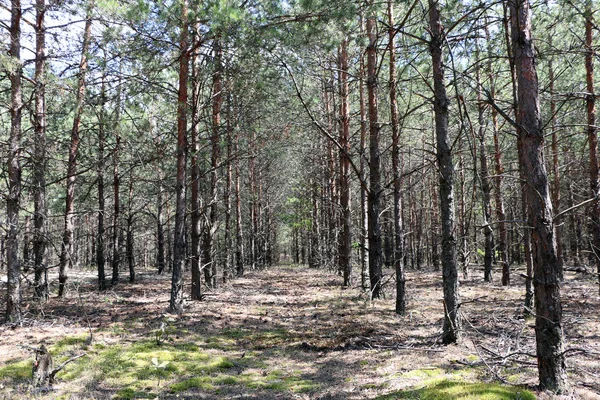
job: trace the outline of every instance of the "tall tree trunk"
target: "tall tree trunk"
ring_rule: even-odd
[[[156,218],[157,228],[157,273],[160,274],[164,271],[166,263],[165,258],[165,235],[164,231],[163,210],[163,198],[162,191],[163,193],[162,180],[162,172],[159,172],[159,182],[157,198],[157,214]]]
[[[193,55],[191,60],[193,85],[192,97],[191,147],[192,151],[191,156],[191,180],[190,184],[191,192],[191,251],[191,300],[202,300],[201,287],[201,265],[200,246],[201,232],[200,219],[201,217],[199,199],[200,171],[198,159],[199,148],[199,134],[198,130],[199,118],[199,100],[201,88],[199,73],[197,56]]]
[[[36,37],[35,80],[36,85],[35,94],[34,140],[33,179],[34,213],[33,218],[34,222],[33,243],[34,273],[34,285],[36,298],[41,302],[45,302],[49,298],[46,261],[47,230],[46,175],[47,166],[46,131],[46,117],[45,90],[46,81],[45,76],[46,63],[45,44],[45,15],[46,9],[45,0],[36,0],[36,23],[35,27]]]
[[[237,128],[234,131],[234,152],[235,188],[236,218],[236,276],[242,276],[244,272],[244,243],[242,217],[241,200],[241,188],[240,183],[241,179],[240,166],[239,138]]]
[[[128,209],[127,222],[127,233],[126,254],[129,270],[129,282],[132,283],[135,281],[135,273],[134,250],[134,239],[133,224],[134,214],[132,209],[133,199],[133,170],[130,170],[129,177]]]
[[[20,57],[21,25],[22,12],[20,0],[11,0],[11,18],[10,33],[11,39],[9,53],[15,65],[10,72],[11,94],[11,106],[10,110],[11,120],[11,126],[9,142],[8,173],[7,218],[8,227],[7,242],[7,298],[6,321],[20,324],[22,316],[21,311],[21,299],[20,276],[21,268],[18,255],[19,216],[21,190],[21,170],[20,159],[21,155],[22,115],[22,66]]]
[[[188,40],[188,5],[187,0],[183,0],[181,15],[179,82],[178,94],[177,125],[177,170],[175,224],[174,230],[173,251],[172,283],[169,307],[169,312],[176,313],[181,313],[184,307],[183,290],[183,272],[185,261],[185,224],[186,202],[186,170],[187,148],[187,110],[188,90],[187,86],[188,80],[189,57]]]
[[[369,124],[369,174],[370,180],[368,198],[368,225],[369,259],[369,271],[371,298],[375,299],[381,297],[382,273],[382,245],[380,219],[380,200],[382,192],[381,182],[379,136],[380,128],[378,116],[377,88],[378,84],[377,69],[377,22],[376,15],[372,14],[367,19],[366,26],[369,43],[367,49],[367,77]]]
[[[478,130],[480,166],[480,184],[482,195],[484,242],[484,281],[491,282],[492,278],[494,255],[495,248],[493,230],[491,224],[492,207],[491,200],[491,186],[489,174],[487,155],[487,150],[485,140],[486,126],[485,113],[485,107],[480,88],[477,91],[478,122],[479,126]],[[481,78],[479,65],[476,68],[476,76],[478,87],[481,87]]]
[[[523,243],[527,274],[526,279],[526,293],[524,305],[526,310],[533,309],[533,265],[530,224],[527,222],[523,222]],[[517,93],[517,80],[515,60],[513,48],[514,44],[511,40],[512,27],[509,23],[507,3],[503,3],[504,9],[504,28],[506,39],[507,52],[511,74],[511,79],[513,103],[513,110],[516,117],[518,112],[517,107],[518,100]],[[524,164],[521,160],[523,156],[522,145],[519,137],[517,148],[519,160],[519,175],[521,183],[521,213],[523,221],[529,221],[527,203],[527,191],[523,183],[525,180],[525,172],[522,168]],[[518,245],[516,252],[520,261],[520,245]]]
[[[559,159],[558,136],[558,123],[557,114],[556,95],[554,85],[554,73],[553,56],[551,56],[549,62],[549,83],[550,99],[551,127],[552,139],[551,143],[552,155],[552,174],[553,178],[551,186],[551,195],[553,208],[557,213],[560,209],[560,182]],[[559,266],[559,278],[562,282],[563,278],[563,243],[560,222],[558,219],[554,221],[557,247],[557,255]],[[548,38],[550,47],[552,47],[552,33]]]
[[[404,314],[406,310],[405,280],[404,267],[404,236],[402,216],[402,205],[401,188],[402,184],[400,158],[400,131],[398,117],[398,109],[396,91],[395,43],[394,38],[395,34],[394,23],[393,2],[388,0],[388,18],[389,64],[389,86],[390,108],[392,135],[392,156],[393,182],[393,195],[394,257],[393,257],[396,276],[396,297],[395,312],[399,314]]]
[[[429,0],[429,9],[431,36],[430,48],[433,68],[435,125],[437,148],[437,159],[439,171],[439,185],[442,234],[442,260],[444,303],[445,312],[442,339],[444,344],[456,343],[460,338],[460,319],[458,314],[459,300],[458,286],[459,286],[456,261],[456,241],[454,236],[455,226],[454,193],[454,171],[448,127],[448,111],[449,103],[444,82],[444,77],[442,47],[445,39],[437,0]]]
[[[361,231],[360,240],[360,254],[361,276],[361,288],[367,288],[369,258],[368,253],[368,191],[365,184],[366,180],[367,161],[366,152],[366,143],[368,131],[367,115],[366,110],[365,88],[364,76],[365,70],[364,55],[361,54],[360,63],[359,88],[360,114],[360,140],[359,144],[360,160],[360,174],[359,179],[361,183],[360,188],[360,205],[361,209],[360,216],[360,227]],[[362,15],[361,17],[361,33],[364,28]]]
[[[594,200],[591,207],[591,219],[590,228],[592,235],[591,246],[592,252],[592,256],[595,262],[599,279],[599,291],[600,289],[600,182],[598,156],[598,143],[596,123],[595,95],[593,70],[595,52],[593,46],[593,33],[594,25],[592,7],[592,0],[586,0],[586,21],[585,38],[586,52],[585,63],[586,67],[587,97],[587,118],[588,128],[587,128],[589,147],[589,165],[590,187],[591,195]]]
[[[554,234],[553,213],[544,158],[544,139],[539,100],[538,82],[535,64],[535,52],[531,32],[531,22],[529,1],[509,0],[512,42],[518,87],[518,98],[516,120],[523,153],[521,158],[522,170],[528,171],[525,177],[529,218],[532,229],[532,246],[536,316],[536,336],[538,367],[540,386],[544,389],[560,392],[566,391],[568,385],[565,367],[564,342],[562,326],[562,310],[560,294],[560,283],[558,279],[559,268]]]
[[[117,91],[117,95],[113,128],[115,139],[115,146],[113,156],[113,196],[114,201],[113,222],[113,238],[112,277],[111,281],[112,285],[116,285],[119,280],[120,256],[121,239],[122,231],[120,225],[120,213],[121,209],[120,194],[119,160],[119,153],[121,140],[120,131],[119,133],[121,98],[121,87],[119,83]]]
[[[74,210],[75,190],[75,184],[77,169],[77,161],[80,138],[80,127],[84,104],[86,83],[85,79],[88,66],[88,61],[87,57],[89,50],[91,36],[92,16],[94,5],[94,0],[89,0],[87,6],[81,57],[79,68],[78,85],[73,123],[71,133],[67,171],[64,226],[59,267],[59,283],[58,296],[61,297],[66,293],[66,284],[68,277],[67,269],[73,266],[74,247],[74,226],[75,214]]]
[[[340,46],[339,57],[339,77],[340,99],[339,121],[341,125],[339,142],[342,148],[339,155],[340,171],[339,185],[340,191],[340,218],[341,232],[339,238],[339,266],[343,275],[343,286],[348,287],[352,284],[351,254],[352,250],[351,225],[350,173],[350,162],[349,157],[350,147],[349,143],[350,139],[349,85],[348,80],[348,40],[343,40]]]
[[[211,145],[211,162],[210,185],[209,212],[208,223],[205,229],[203,246],[204,254],[204,271],[207,284],[213,288],[217,286],[217,279],[216,275],[217,267],[215,257],[215,236],[217,224],[218,200],[217,202],[218,165],[220,153],[220,137],[221,109],[223,100],[222,91],[222,68],[221,64],[222,52],[221,44],[219,38],[215,38],[214,43],[214,56],[212,116],[212,131],[210,139]]]
[[[499,263],[502,271],[502,285],[506,286],[510,284],[510,274],[507,250],[508,237],[506,223],[506,216],[502,192],[502,188],[504,169],[502,162],[502,151],[500,147],[498,123],[498,113],[496,109],[492,107],[491,111],[494,147],[495,189],[494,193],[496,206],[496,217],[498,221],[498,243],[497,247]],[[495,81],[490,60],[488,75],[490,86],[490,92],[492,99],[495,99]],[[489,44],[489,32],[486,27],[486,39]]]
[[[98,286],[99,290],[103,291],[107,289],[105,271],[105,260],[104,245],[105,229],[104,225],[105,211],[104,176],[105,162],[104,158],[105,138],[105,107],[106,99],[105,94],[106,88],[105,80],[106,78],[105,71],[103,71],[101,86],[100,103],[98,138],[97,180],[98,198],[98,205],[97,220],[98,228],[96,242],[96,260],[98,279]]]
[[[227,129],[226,144],[227,158],[225,190],[224,189],[223,197],[225,213],[225,223],[224,232],[225,236],[224,241],[225,249],[225,260],[223,268],[223,281],[224,283],[230,278],[234,276],[233,272],[232,259],[233,255],[232,251],[231,228],[231,216],[232,210],[231,203],[232,181],[232,150],[233,152],[232,137],[233,125],[232,120],[233,116],[231,100],[231,94],[228,95],[227,118]]]

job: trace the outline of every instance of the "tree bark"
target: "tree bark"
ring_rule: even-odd
[[[553,209],[557,213],[560,209],[560,180],[559,159],[558,136],[558,125],[557,114],[556,95],[554,85],[554,61],[552,55],[549,60],[549,80],[550,102],[551,126],[552,171],[553,180],[551,186],[551,194]],[[557,255],[559,266],[559,279],[563,281],[563,243],[559,218],[554,221],[557,247]],[[552,47],[552,33],[548,37],[550,47]]]
[[[592,9],[592,0],[586,0],[586,7],[585,40],[586,53],[585,62],[586,68],[587,96],[586,100],[587,106],[587,120],[588,126],[587,130],[589,146],[589,165],[590,187],[591,196],[594,200],[591,207],[591,221],[590,225],[591,235],[591,248],[592,252],[591,256],[595,262],[598,275],[600,277],[600,178],[598,158],[598,143],[596,123],[595,91],[594,86],[594,60],[595,52],[593,46],[593,35],[594,23]],[[600,279],[599,280],[599,291],[600,289]]]
[[[241,178],[240,167],[239,138],[237,129],[234,130],[234,150],[235,158],[234,162],[235,178],[235,192],[236,214],[236,276],[242,276],[244,272],[244,243],[242,219],[241,198],[241,188],[240,184]]]
[[[393,201],[394,251],[394,255],[393,259],[396,276],[396,295],[395,312],[398,314],[404,314],[406,310],[405,278],[404,269],[404,234],[402,216],[402,203],[401,190],[402,184],[400,158],[400,130],[398,118],[398,109],[396,89],[395,41],[394,40],[395,33],[394,24],[393,2],[388,0],[388,30],[389,52],[389,89],[392,138]]]
[[[223,195],[225,214],[225,223],[224,230],[225,236],[224,240],[225,246],[225,262],[223,268],[223,284],[230,278],[233,277],[232,255],[231,224],[231,218],[232,210],[231,203],[232,181],[232,163],[231,163],[233,147],[232,142],[232,137],[233,125],[232,120],[233,116],[231,100],[231,94],[228,95],[227,118],[227,132],[226,141],[227,163],[225,175],[226,180],[225,185],[225,189]]]
[[[377,24],[376,15],[372,14],[367,19],[366,27],[369,43],[367,49],[367,80],[369,124],[369,182],[368,205],[368,232],[369,254],[369,271],[371,298],[375,299],[381,297],[382,273],[382,245],[380,221],[380,201],[382,191],[381,182],[380,159],[379,139],[380,127],[378,116],[377,88],[378,84],[377,69]]]
[[[218,203],[217,199],[218,167],[220,152],[220,137],[221,109],[223,100],[222,91],[222,68],[221,64],[222,52],[221,44],[219,38],[215,38],[214,43],[214,57],[212,115],[212,132],[210,137],[211,147],[211,164],[209,202],[208,206],[209,210],[208,221],[204,234],[203,247],[204,255],[203,259],[205,278],[207,284],[214,289],[217,285],[217,276],[216,278],[217,267],[215,257],[215,240],[214,236],[217,228],[217,221]]]
[[[340,196],[340,218],[341,232],[339,238],[339,267],[343,275],[343,287],[350,287],[352,284],[351,251],[352,251],[351,220],[350,179],[350,162],[349,158],[350,146],[350,113],[349,109],[348,56],[348,40],[343,40],[340,46],[339,57],[339,82],[340,96],[339,119],[341,125],[339,142],[342,148],[339,154],[340,176],[339,180]]]
[[[122,232],[120,224],[120,214],[121,210],[120,193],[119,160],[119,155],[121,140],[120,131],[119,133],[121,98],[121,88],[119,84],[117,91],[117,97],[115,107],[115,117],[113,127],[115,138],[115,146],[113,156],[113,211],[113,226],[112,277],[111,281],[112,285],[118,284],[119,280],[120,258],[120,249],[122,241],[121,238]]]
[[[192,65],[192,73],[193,85],[192,100],[191,145],[192,152],[191,157],[191,180],[190,184],[191,192],[191,273],[191,300],[202,300],[201,285],[201,263],[200,246],[201,232],[200,221],[201,217],[199,200],[200,201],[199,189],[200,183],[200,171],[198,159],[199,148],[199,135],[198,131],[199,117],[199,99],[201,88],[198,71],[198,63],[197,56],[194,54],[191,61]]]
[[[480,178],[480,184],[482,195],[484,242],[484,281],[488,282],[492,281],[493,266],[495,246],[493,230],[491,224],[492,207],[491,200],[491,183],[490,181],[485,138],[486,131],[485,127],[486,123],[485,118],[485,107],[480,88],[477,92],[478,122],[479,126],[478,130],[479,148],[480,168],[479,172]],[[481,75],[479,65],[476,68],[476,77],[478,84],[478,88],[481,87]]]
[[[444,305],[445,312],[442,337],[442,342],[446,344],[457,343],[460,338],[460,321],[458,313],[459,302],[457,265],[456,260],[456,241],[454,236],[455,226],[454,193],[454,170],[452,158],[452,152],[448,129],[448,114],[449,100],[447,96],[444,81],[443,58],[442,49],[445,38],[437,0],[429,0],[429,11],[431,36],[430,47],[433,68],[435,125],[437,148],[437,159],[439,171],[439,182],[440,204],[442,231],[442,252],[441,257],[443,277]]]
[[[15,64],[9,75],[11,86],[11,105],[10,109],[11,127],[9,140],[8,173],[7,218],[8,228],[6,249],[7,263],[7,299],[6,322],[20,324],[22,319],[21,306],[21,295],[20,278],[21,268],[18,255],[19,215],[21,191],[22,186],[20,161],[21,153],[22,119],[22,66],[20,57],[21,39],[21,26],[22,10],[20,0],[11,0],[10,46],[9,54]]]
[[[68,279],[68,275],[67,268],[71,268],[73,264],[74,248],[74,230],[75,214],[74,210],[75,190],[75,185],[77,170],[77,162],[80,139],[80,127],[84,104],[86,83],[85,79],[88,66],[88,61],[87,57],[89,50],[91,36],[92,16],[94,5],[94,0],[89,0],[87,7],[83,39],[81,58],[79,67],[78,86],[76,98],[76,103],[70,141],[69,156],[67,171],[67,180],[65,205],[64,229],[63,233],[59,267],[59,283],[58,296],[61,297],[66,293],[66,283]]]
[[[98,206],[97,219],[98,228],[96,240],[96,261],[98,277],[98,287],[101,292],[107,289],[105,271],[105,260],[104,245],[105,229],[104,225],[105,211],[104,176],[105,163],[104,159],[105,137],[105,105],[106,101],[105,94],[106,89],[105,84],[105,71],[103,71],[101,86],[101,94],[99,118],[98,139],[98,148],[97,171]]]
[[[36,86],[35,90],[34,143],[33,175],[34,219],[33,246],[34,272],[34,285],[36,298],[41,302],[47,301],[49,296],[46,264],[47,230],[46,176],[47,167],[46,130],[47,123],[46,118],[45,90],[46,80],[45,71],[46,67],[45,40],[45,19],[46,7],[45,0],[36,0],[36,23],[35,27],[36,35],[35,82]]]
[[[129,282],[132,283],[135,281],[136,276],[135,271],[134,248],[134,236],[133,227],[134,217],[134,213],[132,209],[133,199],[133,173],[130,169],[129,180],[129,188],[128,205],[127,228],[126,254],[129,270]]]
[[[536,323],[536,336],[538,367],[541,388],[563,393],[568,387],[565,367],[564,340],[562,326],[562,311],[558,273],[559,264],[556,252],[556,243],[554,235],[553,213],[544,158],[544,139],[539,100],[538,82],[535,63],[535,52],[533,44],[529,1],[509,0],[512,43],[516,70],[518,98],[516,120],[523,153],[520,159],[522,170],[527,171],[525,185],[530,225],[532,229],[533,282],[535,291]]]
[[[183,269],[185,262],[185,229],[186,195],[187,125],[188,76],[189,60],[188,37],[188,2],[184,0],[182,6],[181,17],[179,76],[177,120],[177,170],[175,224],[174,228],[172,282],[169,309],[170,313],[182,313],[184,308],[183,289]]]
[[[361,55],[360,62],[359,92],[360,108],[360,140],[359,144],[360,150],[360,174],[359,179],[361,183],[360,190],[360,205],[361,209],[360,218],[360,227],[361,231],[360,240],[360,254],[361,276],[361,288],[367,288],[369,258],[368,251],[368,192],[366,185],[361,184],[366,181],[367,160],[366,153],[366,143],[368,131],[367,115],[366,110],[366,102],[364,90],[365,85],[364,78],[365,67],[364,62],[364,55]],[[364,28],[362,15],[361,17],[361,33]]]

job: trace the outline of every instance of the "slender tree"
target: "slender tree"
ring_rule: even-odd
[[[47,164],[46,133],[47,126],[45,97],[46,85],[46,42],[45,21],[46,7],[45,0],[36,0],[36,21],[35,25],[36,39],[35,78],[35,101],[34,134],[35,135],[33,164],[34,228],[33,236],[34,278],[35,295],[40,301],[45,302],[49,295],[48,291],[47,268],[46,264],[47,230],[46,178]]]
[[[382,245],[380,219],[380,206],[382,190],[381,180],[379,139],[380,126],[378,118],[378,109],[377,88],[378,84],[377,69],[377,20],[374,10],[371,10],[366,22],[366,26],[368,38],[367,55],[367,79],[369,126],[369,182],[368,205],[368,232],[369,254],[369,271],[371,298],[375,299],[381,297],[382,273]]]
[[[90,0],[87,4],[86,15],[80,64],[79,63],[78,85],[76,97],[76,103],[70,141],[67,171],[67,180],[65,202],[65,208],[64,227],[60,257],[59,270],[59,283],[58,296],[61,297],[65,294],[68,275],[67,268],[71,267],[73,263],[74,251],[74,245],[75,213],[74,209],[75,197],[75,182],[77,174],[77,163],[80,140],[80,128],[84,105],[86,85],[86,73],[88,69],[88,55],[91,38],[92,16],[94,8],[94,0]]]
[[[437,148],[437,160],[439,171],[439,186],[442,234],[442,262],[444,305],[444,318],[442,342],[446,344],[456,343],[460,338],[460,319],[458,314],[459,300],[458,288],[459,284],[456,261],[455,217],[454,202],[454,169],[448,127],[448,113],[449,103],[444,82],[443,54],[442,50],[445,38],[443,26],[440,19],[439,5],[437,0],[429,0],[430,31],[431,35],[430,47],[433,68],[435,125]]]
[[[199,69],[197,53],[193,53],[191,61],[192,71],[192,94],[191,151],[191,179],[190,183],[191,197],[191,210],[190,214],[191,222],[191,230],[190,234],[191,242],[191,296],[192,300],[201,300],[201,294],[200,239],[201,234],[200,223],[201,214],[199,201],[200,171],[198,160],[199,146],[198,133],[200,98],[200,94],[201,88],[198,67]],[[195,35],[194,40],[198,40]]]
[[[395,42],[394,15],[393,2],[388,0],[388,29],[389,51],[389,86],[390,108],[392,135],[392,163],[393,185],[393,205],[394,245],[394,264],[396,276],[396,298],[395,311],[399,314],[404,314],[406,310],[405,282],[404,265],[404,236],[402,216],[402,201],[401,190],[402,184],[400,158],[400,130],[398,118],[398,109],[396,89],[397,82],[396,81]]]
[[[349,68],[348,61],[348,42],[345,38],[340,45],[339,54],[339,93],[340,91],[339,120],[341,125],[339,142],[341,147],[339,158],[339,178],[340,200],[340,220],[341,232],[339,236],[339,267],[342,272],[343,278],[343,286],[348,287],[352,284],[352,271],[351,256],[352,246],[351,230],[350,165],[349,155],[350,149],[350,121],[348,72]]]
[[[560,292],[559,269],[554,232],[552,203],[550,199],[549,186],[544,159],[544,138],[539,99],[538,81],[535,62],[535,51],[533,43],[529,0],[509,0],[512,44],[517,81],[517,108],[516,119],[520,143],[522,147],[521,169],[525,171],[525,187],[528,210],[529,223],[532,228],[533,281],[535,297],[537,358],[540,383],[541,388],[559,392],[565,391],[568,387],[565,366],[564,341],[562,326],[562,310]]]
[[[105,254],[104,250],[105,226],[105,210],[104,175],[105,164],[104,151],[106,142],[105,135],[105,110],[106,94],[105,71],[103,71],[101,86],[99,121],[98,136],[97,180],[98,203],[97,220],[98,227],[96,239],[96,259],[98,278],[98,286],[100,291],[107,290],[105,271]],[[106,62],[106,56],[104,61]]]
[[[7,260],[7,299],[6,322],[21,323],[21,296],[20,277],[21,269],[18,256],[19,214],[22,182],[21,181],[21,170],[20,159],[21,155],[22,115],[23,102],[22,97],[22,67],[20,55],[21,45],[21,28],[22,10],[20,0],[11,0],[11,9],[10,40],[9,56],[14,60],[14,66],[10,72],[11,96],[11,104],[10,108],[11,124],[9,142],[8,175],[7,216],[8,227],[6,254]]]
[[[592,4],[592,0],[587,0],[585,12],[585,45],[586,53],[585,57],[587,92],[587,121],[588,125],[587,130],[589,146],[589,165],[590,187],[591,196],[594,200],[591,209],[591,220],[590,224],[592,257],[596,265],[598,276],[600,277],[600,178],[598,156],[598,143],[596,123],[595,91],[594,84],[594,61],[595,53],[593,45],[593,31],[595,24],[593,16]],[[599,291],[600,289],[600,279],[599,280]]]
[[[188,92],[187,87],[189,62],[188,27],[188,5],[187,0],[183,0],[181,11],[181,24],[180,39],[178,103],[177,114],[177,167],[176,200],[175,221],[173,247],[172,283],[169,307],[169,312],[176,313],[181,313],[184,307],[183,290],[183,272],[185,261],[185,224],[186,202],[186,185],[187,133],[187,110]]]

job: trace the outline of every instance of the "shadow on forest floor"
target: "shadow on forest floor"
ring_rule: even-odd
[[[80,399],[139,398],[182,399],[452,399],[535,399],[525,388],[536,384],[535,353],[533,319],[522,318],[522,281],[507,288],[473,279],[461,285],[465,338],[460,345],[444,347],[438,343],[442,319],[441,279],[438,273],[408,271],[408,315],[394,315],[392,285],[386,288],[386,299],[371,302],[360,289],[341,289],[341,279],[327,272],[287,265],[247,274],[205,294],[203,301],[189,302],[183,315],[166,315],[170,285],[169,276],[143,272],[135,284],[122,283],[104,293],[96,292],[93,273],[73,274],[67,299],[53,298],[41,308],[26,297],[27,311],[23,327],[0,327],[0,398]],[[590,280],[569,274],[564,285],[565,331],[571,348],[580,349],[569,353],[569,370],[577,398],[600,398],[600,364],[599,349],[600,323],[597,289]],[[33,356],[18,345],[37,346],[45,342],[58,363],[80,353],[88,353],[59,372],[55,386],[48,392],[35,392],[29,386]]]

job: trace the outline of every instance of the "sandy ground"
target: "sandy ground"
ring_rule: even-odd
[[[166,390],[159,393],[157,398],[348,399],[372,399],[401,390],[417,387],[431,377],[524,385],[534,391],[537,380],[533,318],[523,318],[522,305],[524,283],[516,276],[511,287],[501,287],[497,282],[490,284],[477,276],[461,282],[461,313],[464,323],[463,340],[459,345],[443,346],[439,343],[442,321],[441,273],[413,271],[407,272],[408,312],[404,317],[395,315],[391,281],[386,287],[386,298],[372,302],[360,288],[341,289],[341,278],[330,272],[289,265],[282,265],[261,271],[253,271],[214,290],[206,291],[204,301],[194,303],[187,299],[185,313],[177,316],[166,316],[170,286],[169,276],[158,276],[150,271],[142,271],[136,284],[123,283],[104,293],[96,292],[93,272],[71,273],[69,296],[64,299],[52,298],[42,307],[35,305],[25,291],[25,318],[22,326],[0,326],[0,368],[9,361],[31,358],[31,353],[17,345],[37,346],[42,343],[50,345],[67,336],[92,334],[94,342],[109,343],[132,342],[151,336],[167,317],[172,328],[173,341],[201,337],[214,344],[226,333],[227,345],[215,351],[233,360],[242,360],[248,353],[261,362],[255,367],[257,374],[268,374],[274,371],[291,371],[303,380],[314,383],[312,389],[302,392],[251,389],[241,386],[221,387],[217,392],[196,390],[175,395]],[[564,328],[567,340],[568,370],[573,393],[560,398],[600,399],[600,300],[597,287],[591,276],[569,272],[562,288],[564,303]],[[60,380],[60,373],[53,393],[35,395],[41,398],[56,398],[60,394],[70,394],[72,398],[112,398],[115,388],[98,386],[86,389]],[[28,398],[24,388],[12,390],[5,383],[0,386],[0,398]],[[545,394],[536,393],[541,398],[551,398]],[[246,364],[244,374],[253,367]]]

